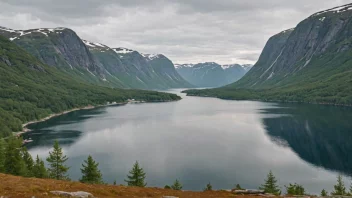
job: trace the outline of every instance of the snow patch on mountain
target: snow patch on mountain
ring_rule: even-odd
[[[352,3],[348,4],[341,6],[336,7],[326,10],[318,12],[310,16],[312,17],[319,16],[319,15],[331,12],[334,13],[339,13],[344,12],[350,10],[352,10]]]
[[[115,53],[122,54],[126,54],[134,52],[135,51],[125,48],[114,48],[113,51],[114,49]]]

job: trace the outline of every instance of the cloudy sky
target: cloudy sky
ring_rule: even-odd
[[[53,27],[68,27],[77,32],[80,37],[95,42],[100,42],[111,47],[125,47],[145,53],[163,53],[176,63],[192,63],[212,61],[222,64],[237,63],[255,63],[269,37],[286,29],[292,28],[299,22],[315,12],[348,3],[352,3],[352,0],[0,0],[1,11],[0,16],[1,26],[16,29],[23,29]]]

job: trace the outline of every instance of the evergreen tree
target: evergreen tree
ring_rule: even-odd
[[[243,188],[239,185],[241,184],[237,184],[235,187],[235,190],[243,190]]]
[[[0,173],[6,172],[5,171],[5,156],[6,144],[5,140],[0,138]]]
[[[38,158],[40,157],[37,155],[34,166],[33,167],[33,176],[37,178],[48,178],[48,175],[46,167],[45,169],[44,161]]]
[[[114,179],[113,185],[117,185],[116,179],[115,181]]]
[[[275,177],[272,172],[273,171],[270,171],[267,176],[267,180],[266,178],[264,185],[263,183],[262,186],[258,188],[265,191],[263,192],[267,193],[270,193],[275,195],[279,195],[281,194],[281,190],[279,188],[277,184],[277,181]]]
[[[168,185],[166,185],[165,184],[164,189],[170,189],[172,188]]]
[[[209,182],[204,189],[204,191],[212,191],[212,185],[209,183],[211,182]]]
[[[102,179],[102,175],[99,169],[98,168],[99,163],[96,163],[90,155],[89,155],[86,161],[85,159],[84,162],[86,164],[82,164],[81,173],[82,171],[82,178],[79,180],[84,183],[97,184],[101,184],[103,183]],[[116,185],[116,180],[115,183]]]
[[[26,168],[27,171],[26,176],[30,177],[33,176],[33,170],[34,162],[32,157],[29,153],[26,147],[22,147],[22,152],[21,150],[23,160],[24,160]]]
[[[334,191],[330,194],[335,195],[345,195],[346,193],[346,191],[344,183],[342,180],[342,176],[340,174],[337,178],[337,183],[338,184],[334,185]]]
[[[58,141],[55,141],[52,152],[49,152],[49,157],[46,159],[49,164],[48,173],[49,171],[49,177],[54,179],[61,180],[68,180],[67,172],[69,169],[69,167],[65,165],[65,163],[68,159],[67,156],[63,155],[63,153],[62,149],[59,145]]]
[[[324,197],[329,196],[326,194],[328,194],[326,190],[324,188],[321,192],[321,196]]]
[[[12,136],[8,138],[8,140],[5,151],[4,171],[5,173],[14,175],[19,176],[25,176],[27,172],[25,163],[22,157],[21,152],[22,141],[19,139],[13,136]]]
[[[129,171],[129,175],[127,175],[127,180],[124,181],[127,182],[128,186],[133,186],[144,187],[148,184],[146,183],[145,182],[146,174],[144,172],[143,168],[141,168],[138,162],[137,160],[133,167],[131,171]]]
[[[299,185],[295,183],[296,184],[289,184],[289,186],[284,186],[286,187],[287,195],[305,195],[305,190],[303,186],[301,185]]]
[[[176,179],[174,183],[171,187],[173,190],[182,190],[183,187],[181,183]]]

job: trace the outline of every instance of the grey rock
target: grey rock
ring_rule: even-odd
[[[90,193],[81,191],[73,192],[57,191],[50,191],[50,193],[56,195],[66,197],[83,198],[94,198],[94,196]]]

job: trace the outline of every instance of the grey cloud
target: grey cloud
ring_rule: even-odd
[[[83,38],[108,45],[112,47],[126,47],[146,53],[162,53],[168,56],[175,62],[197,62],[214,61],[223,64],[239,62],[240,63],[254,63],[258,58],[262,49],[269,37],[283,30],[293,27],[299,22],[310,15],[318,11],[351,2],[348,0],[331,0],[327,1],[315,0],[223,0],[110,0],[30,0],[0,0],[1,11],[0,16],[1,25],[16,29],[26,29],[30,28],[64,26],[74,30]]]

